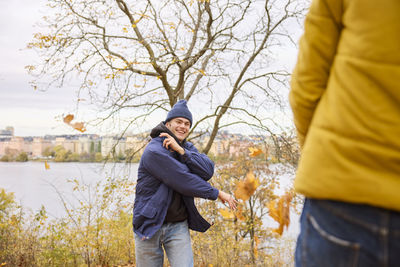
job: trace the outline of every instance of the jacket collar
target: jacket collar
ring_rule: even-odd
[[[162,133],[167,133],[173,137],[177,142],[177,143],[183,147],[185,145],[186,141],[186,139],[184,139],[181,143],[179,140],[165,125],[164,122],[160,122],[157,126],[152,129],[150,135],[151,138],[155,138],[159,136]]]

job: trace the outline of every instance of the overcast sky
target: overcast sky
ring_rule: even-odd
[[[42,136],[48,134],[75,134],[79,133],[62,122],[62,116],[74,112],[76,95],[73,88],[52,88],[46,92],[36,91],[28,84],[33,79],[27,72],[24,67],[28,65],[32,65],[39,60],[34,51],[26,49],[27,44],[32,40],[34,32],[41,32],[39,27],[35,26],[45,14],[46,8],[46,0],[11,0],[13,1],[0,0],[0,129],[4,129],[7,126],[14,126],[16,136]],[[279,60],[287,61],[289,65],[294,63],[296,51],[290,53],[286,50],[278,54]],[[77,120],[86,120],[91,118],[90,111],[83,110]],[[99,133],[97,129],[89,128],[87,133]]]
[[[33,33],[41,31],[38,27],[34,26],[44,15],[45,5],[45,1],[41,0],[14,0],[10,1],[0,0],[0,129],[4,129],[7,125],[15,127],[15,135],[20,136],[71,133],[76,133],[71,129],[62,123],[61,119],[63,114],[68,114],[74,107],[74,91],[57,88],[44,92],[36,91],[28,84],[32,78],[26,71],[24,67],[27,65],[32,65],[37,59],[34,51],[26,49],[26,45],[32,39]]]

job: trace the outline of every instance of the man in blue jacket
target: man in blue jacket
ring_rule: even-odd
[[[155,127],[150,134],[152,139],[145,149],[139,164],[133,218],[133,224],[135,235],[136,263],[138,267],[153,267],[163,266],[164,250],[172,267],[180,267],[193,266],[193,257],[189,229],[204,232],[211,226],[199,213],[194,203],[194,197],[215,200],[219,197],[222,202],[227,202],[231,209],[236,209],[236,202],[232,196],[211,186],[207,181],[213,176],[214,168],[214,163],[204,154],[199,153],[192,143],[186,141],[192,122],[192,115],[188,108],[185,100],[179,100],[168,113],[166,120]]]

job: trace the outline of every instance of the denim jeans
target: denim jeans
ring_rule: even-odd
[[[135,242],[136,264],[137,267],[162,267],[164,259],[164,249],[166,253],[171,267],[193,267],[193,256],[189,231],[187,221],[175,223],[167,223],[163,224],[160,230],[159,229],[152,238],[143,240],[135,234]]]
[[[364,267],[389,266],[400,266],[400,213],[371,206],[324,200],[306,199],[300,220],[301,226],[301,231],[297,241],[295,256],[296,267],[331,267],[360,266]]]

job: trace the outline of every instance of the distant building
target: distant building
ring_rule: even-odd
[[[78,142],[77,149],[76,153],[80,154],[85,153],[90,153],[91,141],[88,136],[83,136],[78,138]]]
[[[61,146],[68,151],[70,151],[73,153],[77,153],[78,147],[78,140],[69,139],[65,137],[57,137],[55,140],[55,145],[57,146]]]
[[[103,157],[126,157],[133,160],[140,158],[149,139],[148,133],[138,134],[125,137],[109,136],[105,136],[101,137],[95,134],[63,135],[47,135],[43,137],[18,137],[14,136],[14,127],[6,127],[4,130],[0,130],[0,157],[7,155],[15,156],[24,151],[29,155],[35,158],[43,156],[46,149],[56,146],[61,146],[68,151],[81,155],[101,152]],[[295,142],[287,137],[273,136],[253,135],[233,134],[226,131],[221,131],[216,136],[213,143],[210,148],[209,153],[215,156],[219,156],[236,157],[244,153],[249,153],[248,147],[255,146],[263,150],[266,155],[275,154],[283,155],[284,151],[279,148],[285,146],[287,142]],[[191,140],[200,151],[205,148],[211,138],[208,132],[196,132],[191,135]]]
[[[133,156],[135,155],[140,156],[142,155],[146,145],[147,145],[148,141],[147,136],[149,135],[145,134],[137,134],[139,135],[130,136],[126,137],[126,152],[129,156]]]
[[[121,137],[109,136],[104,136],[103,138],[102,136],[101,147],[101,153],[103,157],[112,156],[116,156],[121,155],[125,156],[126,154],[126,138]]]
[[[10,138],[14,136],[14,128],[10,126],[6,127],[5,129],[1,130],[0,131],[0,138]]]
[[[8,144],[11,139],[12,138],[0,138],[0,156],[2,156],[6,154],[6,149],[8,146]]]
[[[18,137],[13,137],[9,138],[2,138],[0,141],[0,156],[6,155],[10,155],[15,156],[22,152],[25,152],[29,154],[31,153],[32,146],[31,145],[31,140],[30,138]]]
[[[48,148],[52,147],[52,142],[49,140],[44,139],[41,137],[34,137],[32,143],[32,157],[42,157],[45,150]]]

